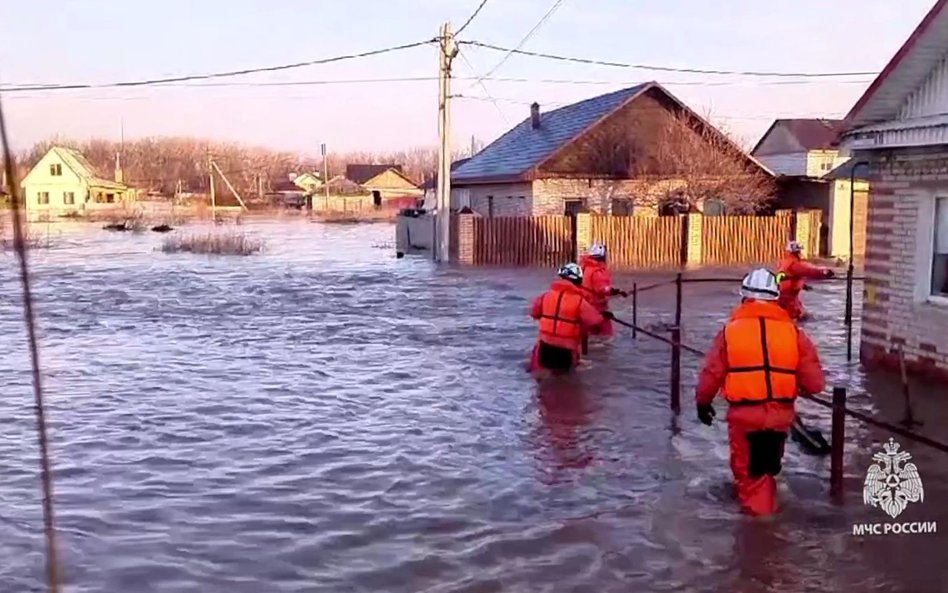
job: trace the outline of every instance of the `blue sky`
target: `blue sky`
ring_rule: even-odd
[[[158,2],[107,0],[1,0],[3,17],[21,23],[0,38],[0,80],[4,85],[36,83],[98,83],[251,68],[310,60],[413,42],[435,36],[445,19],[458,28],[481,0],[165,0]],[[356,61],[225,79],[237,86],[177,86],[4,94],[4,104],[16,148],[50,136],[118,138],[123,120],[126,136],[183,135],[229,140],[301,152],[317,152],[320,141],[334,150],[384,150],[436,143],[436,81],[292,86],[246,86],[258,82],[319,81],[436,76],[436,48],[428,46]],[[522,49],[619,62],[706,69],[826,72],[880,70],[932,6],[935,0],[662,0],[565,0]],[[565,63],[513,55],[492,77],[526,79],[531,82],[484,80],[485,89],[473,80],[456,80],[453,92],[481,99],[456,99],[453,104],[453,141],[466,146],[472,134],[488,142],[527,115],[529,103],[535,100],[548,108],[649,80],[663,81],[674,94],[737,136],[752,144],[775,117],[841,117],[861,94],[871,77],[823,80],[815,84],[773,84],[776,80],[731,76],[689,75]],[[514,47],[552,6],[555,0],[490,0],[461,38]],[[455,64],[455,75],[462,78],[486,74],[504,54],[465,45]]]

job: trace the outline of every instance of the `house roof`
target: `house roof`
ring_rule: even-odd
[[[91,164],[82,153],[77,150],[60,146],[54,146],[49,151],[55,154],[79,177],[90,185],[110,189],[123,190],[128,188],[127,185],[99,176]]]
[[[658,89],[702,125],[717,130],[711,124],[699,116],[656,82],[649,82],[588,99],[541,114],[539,128],[534,130],[530,116],[460,166],[452,174],[452,184],[529,181],[535,173],[536,169],[561,149],[576,140],[579,136],[628,103],[651,89]],[[772,175],[770,171],[753,157],[747,157],[763,170]],[[727,141],[739,150],[741,149],[728,138]]]
[[[863,126],[897,118],[899,109],[906,99],[925,79],[933,68],[943,59],[948,48],[948,13],[945,9],[948,4],[948,0],[938,0],[909,37],[844,118],[844,126],[847,131]]]
[[[865,181],[869,180],[868,167],[863,166],[859,167],[860,161],[851,158],[825,174],[821,179],[830,180],[848,180],[852,178]],[[854,168],[856,174],[853,176]]]
[[[346,169],[345,177],[349,180],[357,184],[361,185],[375,177],[389,170],[393,170],[404,177],[404,173],[401,165],[391,164],[347,164]]]
[[[800,145],[805,151],[830,149],[836,146],[840,134],[843,128],[843,120],[833,119],[811,118],[813,119],[778,119],[774,121],[755,146],[751,153],[755,155],[772,132],[779,128],[785,129]]]
[[[287,179],[283,179],[270,185],[272,191],[281,192],[295,192],[304,193],[304,190],[295,183],[295,181]]]
[[[437,173],[423,183],[419,189],[430,190],[436,189],[437,185],[438,177]],[[452,173],[461,165],[469,161],[471,157],[467,157],[454,161],[451,165],[451,169]],[[452,179],[454,177],[452,174]]]

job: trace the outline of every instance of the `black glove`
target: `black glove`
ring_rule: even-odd
[[[824,274],[825,278],[830,279],[835,277],[836,276],[835,272],[831,269],[826,269]]]
[[[628,293],[625,291],[616,288],[612,288],[610,292],[611,296],[618,296],[627,297]]]
[[[812,290],[812,287],[808,285],[804,285],[803,288],[804,291],[808,291]]]
[[[607,320],[611,320],[615,319],[615,315],[610,311],[603,311],[601,314],[603,318]]]
[[[703,404],[697,404],[697,415],[699,420],[704,424],[708,426],[712,426],[713,418],[716,416],[716,412],[711,404],[701,405]]]

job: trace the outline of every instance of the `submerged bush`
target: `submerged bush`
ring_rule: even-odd
[[[170,236],[165,239],[160,250],[165,253],[172,253],[185,252],[203,254],[234,255],[250,255],[262,251],[265,243],[259,239],[251,237],[239,232],[212,232],[204,234],[199,234],[179,236]]]
[[[27,249],[41,249],[51,247],[51,241],[48,233],[40,233],[28,227],[24,229],[24,244]],[[0,251],[14,251],[15,245],[13,230],[8,228],[4,225],[0,223]]]

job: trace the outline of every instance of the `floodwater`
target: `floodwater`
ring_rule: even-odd
[[[862,504],[864,473],[887,433],[848,422],[845,505],[828,503],[828,459],[806,457],[790,444],[781,485],[782,514],[770,522],[741,517],[730,492],[724,422],[706,428],[695,419],[690,395],[699,361],[685,355],[683,415],[673,422],[668,403],[668,346],[621,329],[612,345],[595,345],[576,380],[538,388],[523,368],[536,331],[526,312],[529,300],[547,287],[552,271],[439,268],[423,258],[394,258],[392,225],[331,226],[298,222],[251,222],[240,228],[269,241],[265,255],[238,258],[155,253],[162,236],[112,234],[89,227],[53,226],[53,249],[32,253],[50,423],[59,545],[67,592],[390,592],[867,591],[921,593],[943,591],[948,578],[948,456],[898,437],[918,467],[926,492],[897,521],[938,521],[938,534],[853,536],[854,523],[887,521],[882,511]],[[11,254],[0,254],[0,372],[4,386],[0,409],[0,592],[43,591],[44,550],[36,439],[20,297]],[[849,386],[851,405],[893,422],[902,418],[899,385],[846,365],[842,282],[806,293],[808,306],[818,317],[807,328],[821,348],[831,382]],[[734,285],[686,285],[685,340],[704,348],[735,302]],[[947,416],[943,390],[913,385],[923,433],[944,440]],[[668,286],[641,295],[639,322],[653,328],[673,319],[674,288]],[[802,415],[829,434],[825,410],[802,402]],[[628,299],[614,306],[619,318],[632,318]]]

